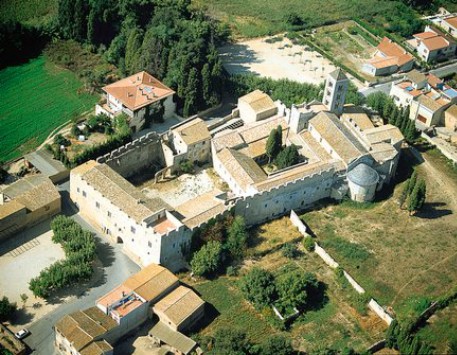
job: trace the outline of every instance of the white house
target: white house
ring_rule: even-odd
[[[456,44],[451,38],[447,38],[443,33],[429,26],[427,26],[424,32],[412,35],[414,38],[408,41],[409,46],[414,49],[421,58],[426,62],[432,62],[449,59],[455,56],[456,50]]]

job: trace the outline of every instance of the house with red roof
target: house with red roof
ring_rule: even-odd
[[[143,127],[146,120],[163,109],[163,118],[167,118],[173,115],[176,107],[173,101],[173,96],[175,92],[147,72],[142,71],[113,83],[102,88],[105,93],[106,102],[100,105],[96,105],[95,115],[104,114],[112,118],[124,112],[130,119],[130,125],[134,131],[139,130]]]
[[[454,40],[438,30],[427,25],[424,32],[413,35],[413,39],[406,42],[424,61],[429,63],[449,59],[454,57],[456,53],[456,44]]]
[[[363,71],[373,76],[389,75],[398,72],[403,72],[410,71],[413,67],[414,61],[414,57],[399,45],[386,37],[385,36],[378,46],[373,58],[364,64],[362,68]]]

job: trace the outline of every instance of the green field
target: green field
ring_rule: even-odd
[[[16,158],[40,145],[55,128],[71,119],[92,108],[99,98],[96,96],[78,92],[82,85],[73,73],[67,70],[62,70],[50,63],[43,57],[40,57],[20,66],[10,67],[0,71],[0,159],[6,161]]]
[[[39,25],[48,23],[57,12],[57,0],[0,0],[0,21],[10,20],[32,25]]]

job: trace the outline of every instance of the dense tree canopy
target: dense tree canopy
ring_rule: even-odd
[[[191,266],[193,273],[197,276],[209,275],[215,272],[220,266],[221,262],[222,244],[217,241],[210,241],[202,247],[199,251],[195,252],[191,261]]]
[[[241,289],[247,300],[254,304],[255,306],[262,307],[269,305],[276,297],[276,287],[274,283],[274,279],[273,275],[269,272],[265,270],[255,267],[248,272],[242,279]]]
[[[222,74],[222,66],[217,54],[215,45],[226,38],[227,32],[224,27],[195,10],[190,9],[191,0],[87,0],[59,0],[58,14],[60,32],[63,37],[107,49],[106,58],[121,69],[125,76],[142,70],[146,70],[176,90],[178,102],[184,116],[192,115],[200,108],[216,104],[220,99]]]

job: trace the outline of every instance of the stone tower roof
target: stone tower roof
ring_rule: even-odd
[[[348,79],[341,68],[337,68],[337,69],[330,73],[329,74],[332,78],[338,81],[342,80],[346,80]]]
[[[353,169],[347,174],[348,179],[354,183],[361,186],[368,186],[376,184],[379,180],[379,176],[376,170],[375,170],[366,164],[360,163]]]

